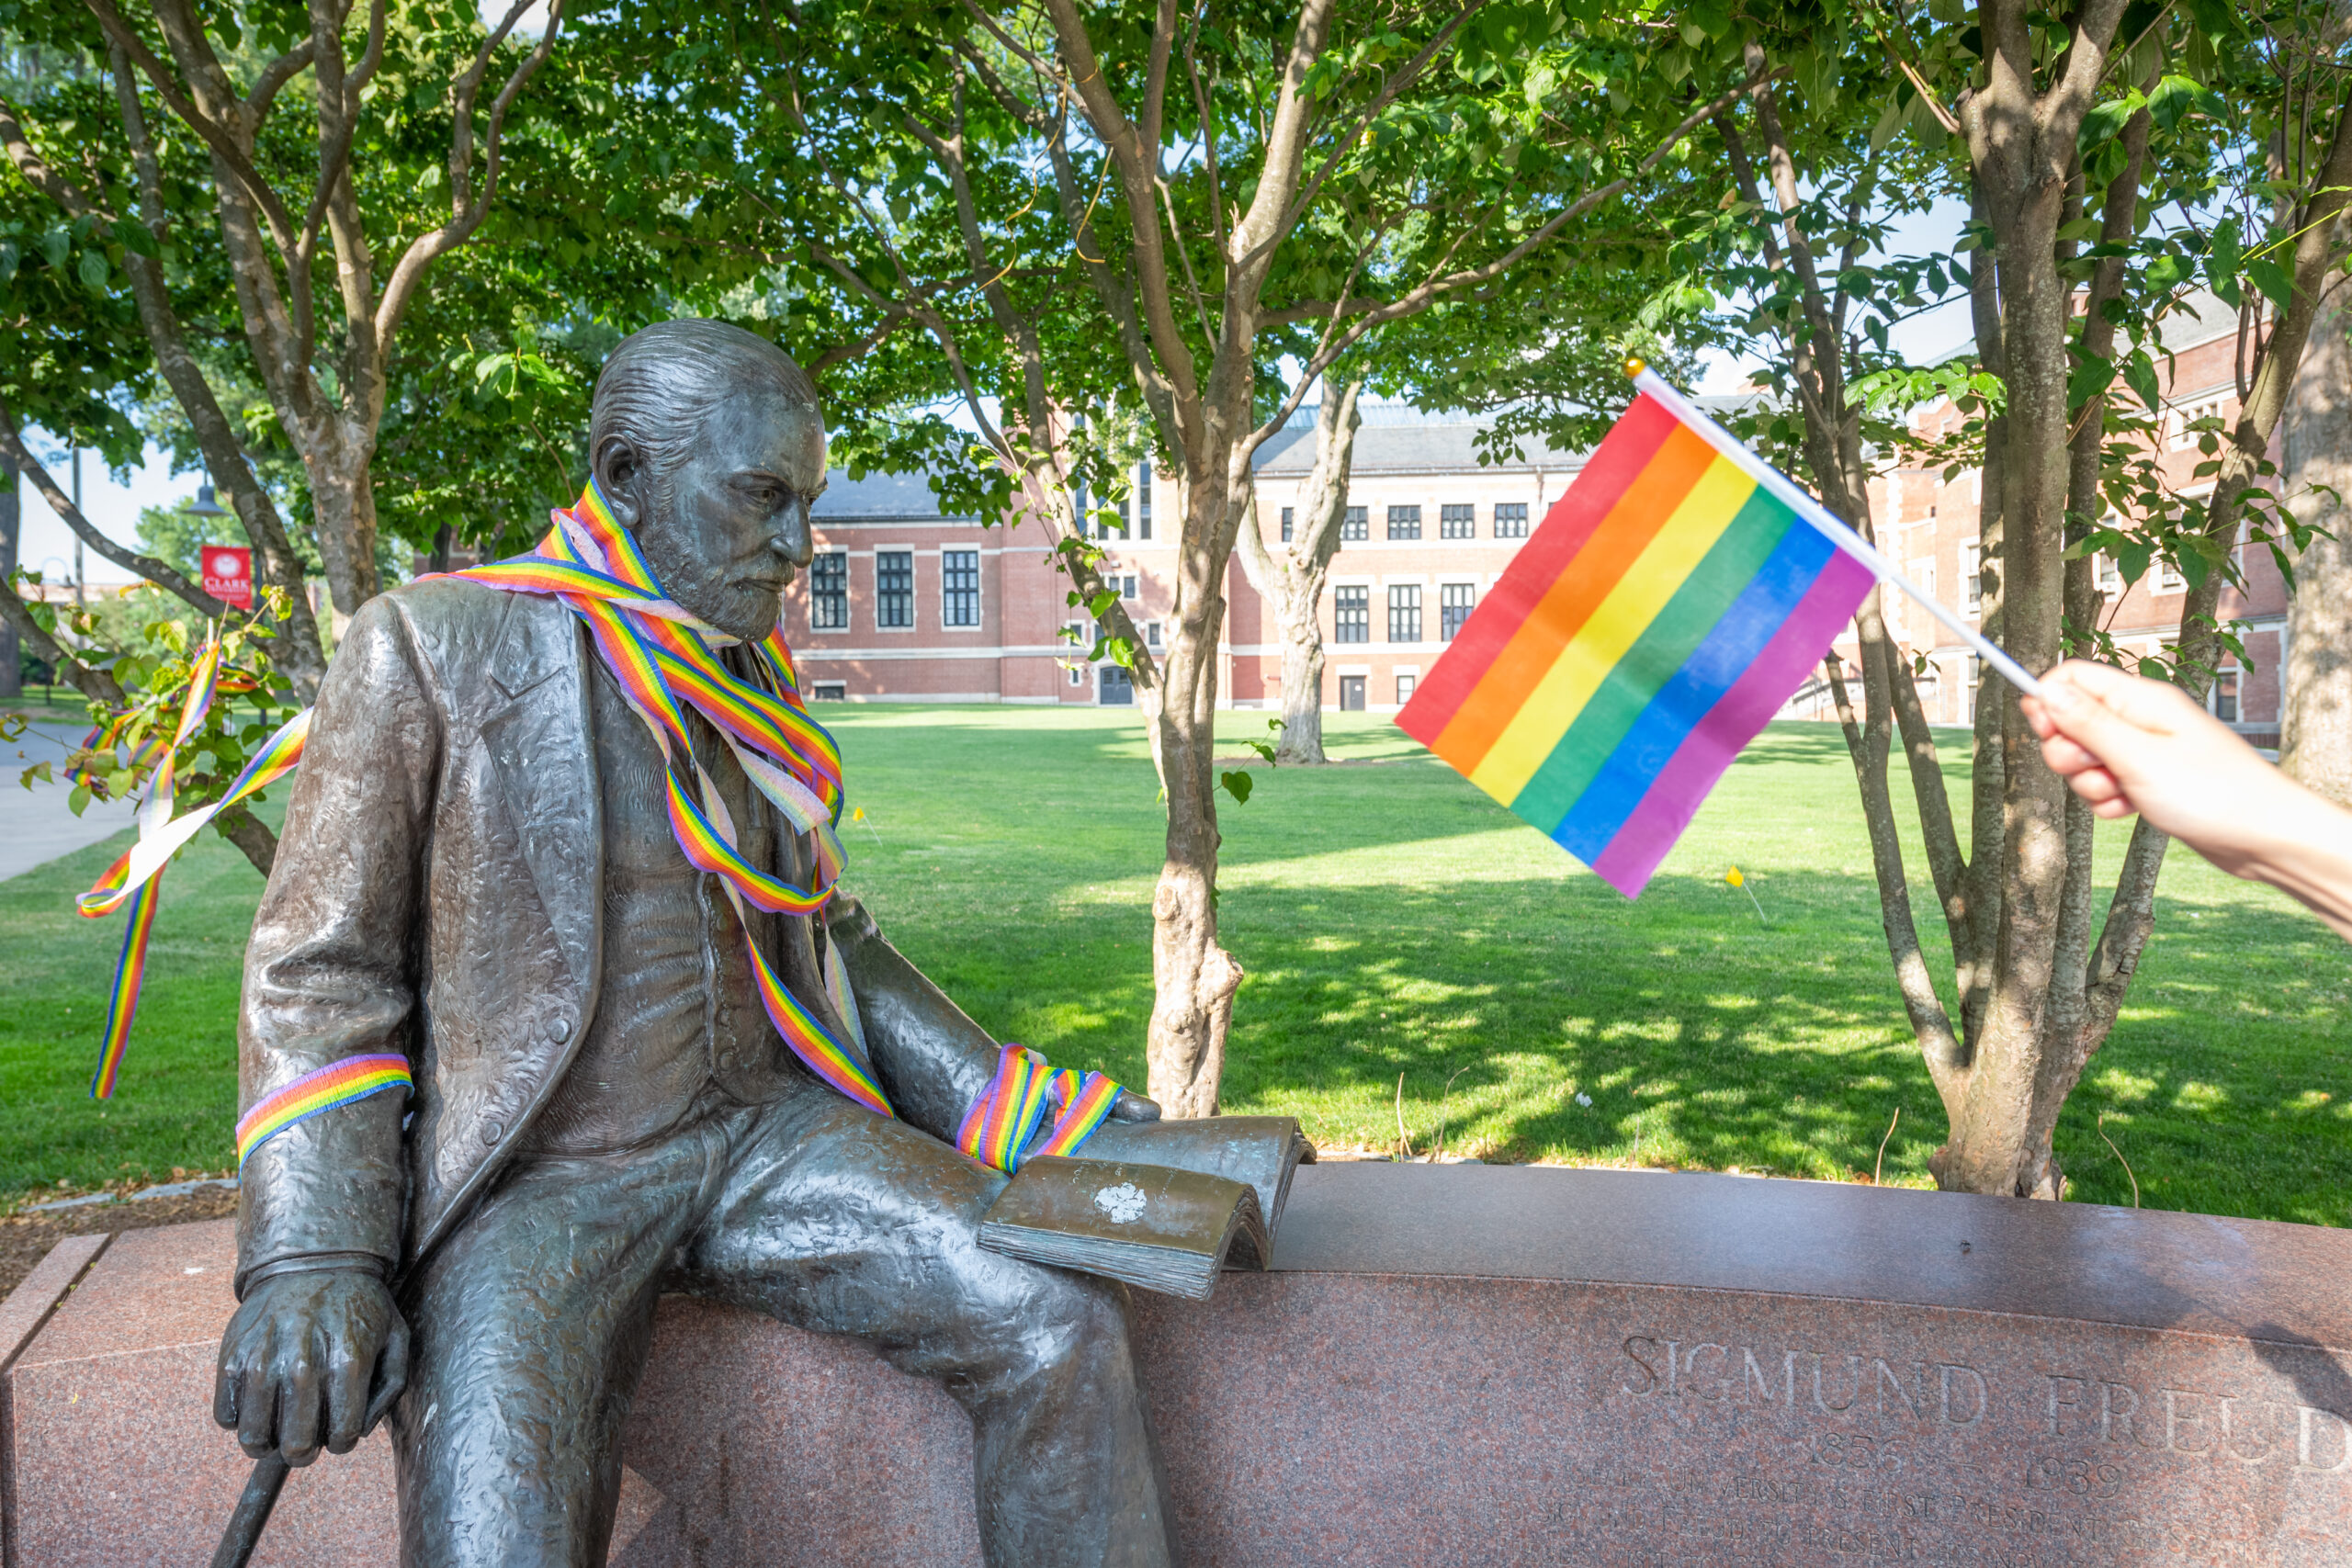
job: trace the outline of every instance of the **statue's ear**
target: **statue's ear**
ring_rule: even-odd
[[[642,461],[635,445],[623,435],[607,434],[593,456],[593,468],[599,490],[623,528],[634,530],[643,516],[641,500]]]

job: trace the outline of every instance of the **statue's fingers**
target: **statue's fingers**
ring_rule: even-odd
[[[277,1395],[272,1372],[273,1359],[270,1331],[266,1326],[242,1350],[240,1361],[232,1371],[234,1378],[233,1407],[240,1445],[248,1457],[259,1459],[277,1450]]]
[[[289,1465],[300,1467],[315,1459],[320,1444],[325,1382],[326,1358],[322,1348],[306,1337],[287,1359],[279,1375],[278,1451]]]
[[[386,1345],[376,1364],[374,1392],[367,1408],[359,1434],[364,1437],[390,1409],[404,1390],[410,1350],[410,1334],[402,1318],[395,1314]]]
[[[1110,1119],[1133,1122],[1147,1122],[1159,1120],[1163,1112],[1157,1102],[1123,1089],[1109,1111]]]
[[[352,1450],[362,1435],[369,1407],[369,1390],[375,1366],[375,1357],[363,1353],[370,1348],[355,1344],[347,1329],[331,1348],[329,1364],[324,1382],[325,1426],[323,1443],[328,1452],[339,1455]]]

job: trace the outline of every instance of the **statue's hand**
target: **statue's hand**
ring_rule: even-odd
[[[1136,1122],[1148,1122],[1160,1119],[1162,1112],[1157,1102],[1122,1088],[1108,1114],[1111,1120]]]
[[[397,1398],[405,1382],[410,1334],[384,1281],[364,1268],[280,1274],[254,1284],[224,1334],[216,1379],[215,1416],[220,1425],[235,1429],[245,1454],[257,1460],[276,1450],[295,1467],[311,1462],[322,1445],[336,1455],[349,1451]]]

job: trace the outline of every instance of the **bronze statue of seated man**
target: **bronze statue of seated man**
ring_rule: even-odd
[[[221,1348],[215,1413],[254,1457],[346,1451],[385,1408],[397,1453],[403,1561],[411,1564],[586,1565],[604,1562],[622,1475],[618,1438],[646,1356],[658,1295],[681,1290],[872,1343],[898,1368],[939,1380],[973,1418],[980,1539],[992,1566],[1167,1562],[1161,1473],[1136,1380],[1124,1287],[979,1249],[975,1228],[1005,1180],[954,1146],[959,1121],[998,1068],[999,1045],[893,950],[845,895],[810,914],[763,910],[686,857],[673,781],[701,789],[742,861],[784,886],[817,886],[823,847],[778,807],[715,724],[685,709],[691,760],[673,756],[583,618],[559,598],[443,576],[387,592],[355,616],[324,684],[247,958],[240,1035],[243,1099],[257,1109],[349,1062],[388,1062],[414,1084],[284,1121],[244,1161],[236,1313]],[[826,482],[826,442],[813,386],[774,345],[724,324],[678,321],[640,331],[616,349],[595,386],[590,450],[596,491],[675,605],[719,633],[715,659],[747,683],[793,575],[811,560],[809,506]],[[831,1040],[857,1040],[894,1115],[876,1114],[802,1066],[772,1019],[799,1007]],[[1147,1122],[1158,1108],[1122,1090],[1112,1116]]]

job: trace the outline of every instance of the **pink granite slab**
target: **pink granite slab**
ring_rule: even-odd
[[[110,1237],[104,1234],[66,1237],[51,1249],[4,1302],[0,1300],[0,1370],[9,1365],[50,1319],[51,1314],[91,1262],[103,1251]]]
[[[1228,1274],[1209,1303],[1137,1296],[1136,1334],[1185,1562],[1245,1568],[1323,1564],[1997,1568],[2344,1568],[2352,1543],[2352,1235],[2307,1227],[1806,1184],[1596,1172],[1348,1166],[1301,1171],[1271,1274]],[[676,1297],[663,1303],[649,1372],[628,1427],[613,1562],[628,1568],[977,1564],[967,1422],[940,1389],[895,1372],[863,1347]],[[127,1235],[104,1256],[1,1384],[18,1564],[203,1563],[246,1467],[209,1414],[211,1356],[228,1303],[228,1225]],[[380,1440],[294,1475],[258,1562],[392,1562],[390,1467]]]

